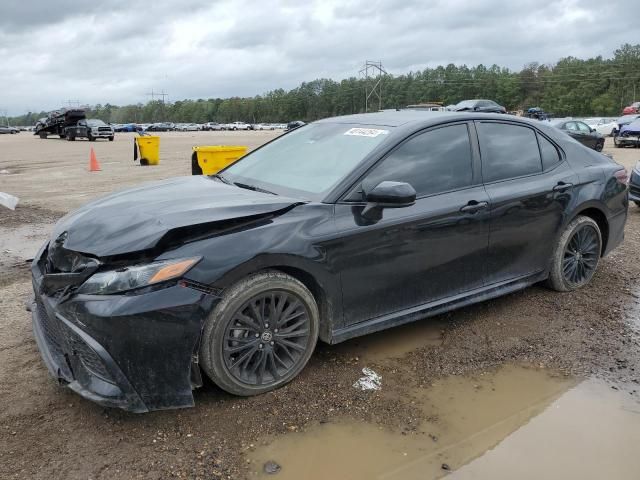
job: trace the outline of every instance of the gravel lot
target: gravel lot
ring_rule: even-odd
[[[591,285],[573,294],[557,294],[540,286],[432,319],[334,346],[320,345],[306,370],[291,384],[272,393],[249,399],[233,398],[209,384],[195,393],[196,408],[139,415],[101,408],[60,387],[49,377],[32,337],[30,316],[23,306],[31,288],[26,260],[33,255],[56,219],[94,197],[141,182],[189,174],[192,145],[223,144],[257,146],[279,134],[272,132],[161,132],[161,164],[156,167],[140,167],[133,163],[133,134],[117,134],[115,142],[66,142],[52,138],[43,141],[27,133],[0,136],[0,190],[21,197],[15,212],[0,208],[0,454],[0,478],[85,479],[146,478],[245,478],[262,468],[250,459],[256,445],[326,423],[360,422],[410,434],[434,419],[414,402],[416,389],[429,389],[437,379],[484,373],[506,364],[517,364],[571,378],[595,377],[640,402],[640,289],[637,284],[640,277],[640,208],[631,205],[624,244],[602,262]],[[358,391],[351,386],[366,365],[384,376],[384,389],[374,393]],[[605,150],[629,170],[640,157],[638,149],[613,149],[609,138]],[[89,147],[94,147],[103,171],[88,173]]]

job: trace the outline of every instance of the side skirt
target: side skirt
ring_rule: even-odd
[[[363,322],[334,330],[331,337],[330,344],[336,344],[352,338],[383,330],[388,328],[405,324],[494,298],[523,289],[548,277],[548,272],[543,271],[537,273],[493,284],[439,300],[371,319]]]

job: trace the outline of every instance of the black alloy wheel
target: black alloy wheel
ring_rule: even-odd
[[[200,365],[209,378],[221,388],[230,393],[243,396],[255,395],[275,389],[289,382],[300,373],[310,358],[316,345],[319,329],[319,311],[314,297],[304,284],[295,278],[280,271],[266,271],[252,274],[225,289],[221,299],[205,322],[200,347]]]
[[[597,265],[600,254],[600,240],[598,232],[590,225],[584,225],[575,231],[571,239],[566,246],[563,261],[563,272],[566,280],[571,283],[576,285],[580,285],[587,282],[592,276]]]
[[[578,216],[569,223],[561,235],[554,249],[551,261],[551,266],[547,283],[554,290],[565,292],[575,290],[587,284],[592,278],[597,268],[602,251],[602,237],[599,225],[592,218],[585,216]]]
[[[596,144],[595,149],[597,152],[601,152],[603,150],[604,144],[604,140],[602,141],[600,141]]]
[[[262,386],[276,382],[292,371],[303,358],[310,333],[310,314],[299,298],[285,291],[277,290],[259,294],[253,297],[236,311],[226,329],[223,345],[224,359],[228,371],[240,382],[251,385]]]

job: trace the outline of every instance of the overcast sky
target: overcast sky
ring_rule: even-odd
[[[147,102],[150,90],[169,92],[168,100],[257,95],[276,88],[290,89],[307,80],[323,77],[338,79],[356,75],[365,59],[381,60],[389,73],[401,73],[441,64],[495,64],[517,69],[530,62],[550,63],[569,55],[585,58],[600,55],[608,57],[623,43],[638,43],[638,17],[629,8],[633,2],[617,0],[478,0],[361,0],[332,0],[232,1],[193,0],[140,2],[132,0],[83,1],[65,0],[0,0],[0,114],[18,115],[30,110],[56,109],[71,100],[86,104],[121,104]]]

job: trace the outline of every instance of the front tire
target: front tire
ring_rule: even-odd
[[[240,396],[249,396],[264,393],[282,386],[297,376],[307,363],[316,345],[319,326],[318,307],[311,292],[297,279],[278,271],[269,271],[248,276],[226,290],[222,298],[205,323],[200,350],[200,357],[202,368],[212,381],[225,391]]]
[[[109,138],[108,136],[108,140],[112,142],[113,140],[114,142],[114,136],[110,136]]]
[[[604,145],[604,141],[600,142],[598,142],[595,147],[595,150],[598,152],[602,152]]]
[[[547,282],[548,286],[557,291],[566,292],[578,289],[590,282],[597,268],[602,250],[602,238],[599,226],[593,219],[585,216],[578,216],[568,224],[559,239],[553,253],[550,273]]]

